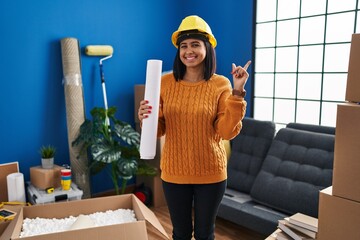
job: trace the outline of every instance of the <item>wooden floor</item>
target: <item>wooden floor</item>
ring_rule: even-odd
[[[216,222],[215,235],[215,240],[263,240],[267,237],[251,231],[248,229],[242,227],[220,218],[218,218]],[[155,214],[171,239],[172,226],[170,220],[168,209],[165,205],[164,207],[150,208]],[[154,240],[167,239],[161,234],[153,227],[149,223],[147,227],[148,231],[149,240]]]

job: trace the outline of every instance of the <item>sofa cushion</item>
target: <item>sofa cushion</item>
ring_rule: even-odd
[[[291,128],[296,129],[309,131],[314,132],[330,134],[335,135],[335,129],[334,127],[324,126],[315,125],[311,124],[295,123],[291,122],[293,123],[289,123],[285,126],[288,128]]]
[[[334,150],[334,135],[313,132],[289,128],[284,128],[279,130],[274,139],[260,171],[254,183],[250,194],[253,200],[268,206],[287,213],[292,214],[299,212],[312,216],[317,217],[318,211],[318,199],[319,191],[332,184],[332,174]]]
[[[251,188],[256,176],[260,170],[261,166],[270,146],[275,134],[275,124],[270,121],[263,121],[250,118],[243,118],[243,126],[241,131],[238,136],[231,141],[231,154],[228,165],[228,188],[234,189],[240,191],[247,193],[250,193]]]
[[[278,220],[282,220],[289,215],[274,210],[267,207],[256,202],[252,201],[250,197],[246,197],[246,194],[237,193],[241,195],[239,196],[230,197],[225,195],[219,207],[218,216],[222,218],[258,232],[266,236],[272,233],[276,228],[278,224]],[[243,199],[248,199],[244,201]]]

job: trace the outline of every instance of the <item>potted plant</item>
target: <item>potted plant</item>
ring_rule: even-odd
[[[149,165],[143,160],[140,159],[139,147],[140,143],[140,134],[133,129],[130,124],[119,120],[115,118],[116,109],[114,106],[107,109],[96,107],[91,110],[92,120],[86,119],[80,127],[79,136],[72,142],[73,146],[81,144],[80,151],[80,155],[89,152],[89,169],[92,174],[98,173],[104,169],[110,170],[110,174],[115,190],[116,194],[124,194],[128,181],[136,175],[142,175],[155,176],[157,173],[157,169]],[[121,181],[121,193],[119,190],[119,181]],[[109,164],[111,168],[106,168]]]
[[[46,145],[48,146],[42,145],[39,151],[41,156],[41,162],[42,168],[47,169],[52,169],[54,165],[54,158],[56,153],[56,149],[55,147],[51,145]]]

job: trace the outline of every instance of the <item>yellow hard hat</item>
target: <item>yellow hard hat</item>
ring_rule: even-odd
[[[191,15],[183,19],[177,31],[175,31],[172,35],[172,41],[173,45],[177,48],[177,41],[179,33],[190,30],[197,30],[200,32],[206,33],[208,36],[210,44],[215,48],[217,44],[217,42],[213,34],[212,33],[210,26],[201,18],[200,17],[195,15]]]

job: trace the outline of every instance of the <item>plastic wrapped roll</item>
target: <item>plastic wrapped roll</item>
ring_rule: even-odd
[[[153,108],[152,114],[147,115],[150,117],[143,119],[141,132],[140,151],[140,155],[141,159],[154,159],[156,152],[157,136],[158,118],[160,95],[160,89],[162,66],[162,60],[148,60],[147,63],[146,79],[145,88],[145,94],[144,98],[149,101],[149,103]]]
[[[79,155],[81,147],[80,145],[73,147],[72,143],[76,138],[78,136],[81,124],[85,121],[85,109],[81,73],[80,50],[78,40],[74,38],[63,38],[61,42],[63,73],[64,78],[63,80],[65,96],[67,126],[68,132],[68,141],[70,160],[72,171],[72,175],[73,181],[84,191],[83,197],[88,198],[91,196],[90,191],[90,180],[88,168],[88,159],[84,156],[77,158]]]
[[[12,173],[7,176],[7,182],[8,196],[8,200],[9,202],[14,201],[22,202],[26,202],[25,192],[24,177],[22,173]]]

